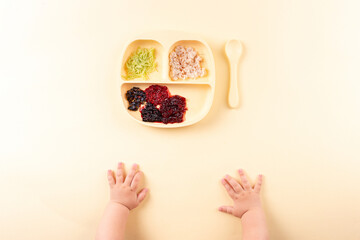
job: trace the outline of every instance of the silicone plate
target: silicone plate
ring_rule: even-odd
[[[145,34],[130,41],[125,47],[121,56],[121,62],[119,78],[121,97],[125,111],[135,120],[142,124],[149,126],[163,128],[173,128],[191,125],[203,119],[210,110],[213,100],[215,88],[215,68],[213,55],[211,50],[207,43],[198,37],[188,33],[168,31]],[[153,84],[163,85],[168,87],[172,95],[180,95],[186,98],[188,111],[187,109],[185,116],[185,120],[181,123],[174,123],[170,124],[143,122],[139,111],[128,111],[128,102],[125,97],[126,91],[134,87],[139,87],[143,90]],[[169,73],[169,54],[177,45],[190,46],[194,48],[203,59],[202,66],[206,68],[206,72],[205,76],[197,79],[177,80],[171,80]],[[155,54],[157,65],[157,71],[150,74],[148,80],[139,79],[129,80],[125,80],[122,76],[126,75],[125,68],[125,63],[129,57],[138,47],[145,48],[155,48]]]

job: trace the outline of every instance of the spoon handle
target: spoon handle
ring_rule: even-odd
[[[230,82],[228,98],[228,104],[230,108],[237,108],[239,105],[240,100],[239,96],[238,85],[238,63],[236,62],[231,62],[230,65]]]

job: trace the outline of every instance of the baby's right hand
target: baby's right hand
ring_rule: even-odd
[[[149,189],[145,188],[138,192],[139,183],[142,177],[142,172],[138,170],[138,165],[134,164],[129,174],[126,177],[125,174],[124,163],[120,162],[117,169],[115,177],[113,170],[108,170],[108,180],[110,188],[110,202],[114,202],[122,205],[128,209],[131,210],[135,208],[143,201],[147,194],[148,190]]]
[[[261,202],[260,197],[260,193],[262,182],[262,175],[259,175],[256,183],[254,187],[251,186],[243,170],[241,169],[238,171],[241,179],[241,184],[227,174],[222,181],[222,183],[227,191],[229,195],[234,201],[234,206],[220,206],[219,211],[234,215],[235,216],[241,218],[246,212],[256,210],[262,210]]]

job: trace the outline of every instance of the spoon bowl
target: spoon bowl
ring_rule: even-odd
[[[234,39],[227,41],[225,48],[226,54],[230,62],[231,61],[238,61],[242,55],[243,49],[242,43],[238,40]]]

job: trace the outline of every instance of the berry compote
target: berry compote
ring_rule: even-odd
[[[165,86],[156,85],[152,85],[145,89],[145,90],[147,101],[147,102],[151,103],[156,106],[161,104],[164,100],[170,97],[170,94],[168,88]]]
[[[140,110],[142,119],[145,122],[162,122],[162,115],[159,109],[154,106],[154,105],[150,103],[146,103],[145,107]]]
[[[155,85],[151,85],[144,91],[137,87],[132,88],[126,92],[126,98],[129,102],[128,110],[134,111],[138,110],[140,106],[146,102],[146,105],[140,108],[141,117],[144,122],[157,122],[166,124],[173,123],[180,123],[184,121],[184,117],[187,110],[186,104],[186,100],[184,97],[177,95],[171,96],[170,92],[166,86]]]
[[[134,87],[132,88],[126,92],[126,99],[128,100],[129,104],[128,109],[132,111],[137,111],[142,104],[146,101],[146,94],[144,91],[137,87]]]
[[[186,106],[186,100],[183,96],[175,95],[168,98],[163,101],[160,107],[160,111],[162,115],[162,122],[166,124],[169,123],[179,123],[184,121],[184,116],[187,109]]]

